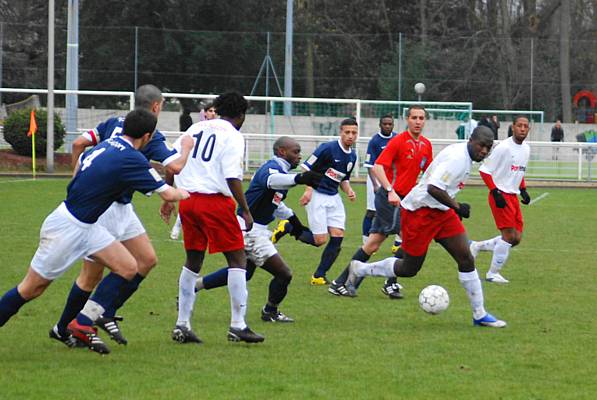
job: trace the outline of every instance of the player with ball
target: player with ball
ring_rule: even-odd
[[[474,325],[501,328],[506,326],[506,322],[498,319],[487,312],[484,307],[484,297],[480,279],[474,264],[474,259],[469,249],[467,234],[460,219],[470,217],[470,205],[456,201],[455,196],[463,187],[469,175],[473,161],[480,162],[488,155],[493,143],[493,133],[489,128],[481,126],[474,130],[468,142],[452,144],[441,151],[428,168],[417,185],[402,201],[401,219],[404,259],[397,259],[392,257],[378,262],[368,263],[352,260],[346,285],[351,290],[358,278],[367,275],[389,277],[414,277],[423,265],[430,242],[434,240],[444,247],[457,263],[459,279],[469,298],[472,309]]]

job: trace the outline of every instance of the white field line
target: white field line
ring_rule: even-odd
[[[16,179],[4,180],[0,181],[0,184],[9,183],[14,183],[25,182],[34,181],[37,179],[29,178],[27,179]]]
[[[534,203],[539,201],[545,198],[549,195],[549,192],[546,192],[537,197],[530,201],[529,205],[533,205]]]

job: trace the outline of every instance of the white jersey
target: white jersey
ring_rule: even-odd
[[[446,191],[451,198],[455,198],[456,194],[462,189],[470,173],[472,162],[467,147],[467,143],[458,143],[448,146],[442,150],[432,162],[421,178],[419,182],[401,202],[401,207],[411,211],[424,207],[434,208],[442,210],[450,209],[427,193],[427,188],[430,184],[438,188]]]
[[[527,143],[518,144],[513,141],[513,136],[503,141],[493,148],[490,154],[480,168],[480,171],[491,175],[494,182],[499,190],[506,193],[515,194],[519,194],[519,188],[528,164],[530,153],[530,147]]]
[[[210,194],[220,193],[230,197],[232,196],[226,180],[232,178],[242,180],[243,172],[244,139],[240,132],[228,121],[221,119],[216,119],[198,122],[192,125],[174,144],[175,149],[180,152],[180,142],[183,135],[192,136],[194,142],[194,146],[182,171],[174,177],[177,187],[187,190],[188,192]]]

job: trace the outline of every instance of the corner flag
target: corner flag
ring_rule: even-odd
[[[30,125],[29,130],[27,134],[27,136],[32,138],[32,175],[35,180],[36,174],[36,158],[35,139],[37,128],[37,124],[35,118],[35,110],[33,109],[31,110],[30,119]]]

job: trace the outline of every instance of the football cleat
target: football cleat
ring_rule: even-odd
[[[359,278],[356,274],[356,269],[358,265],[363,263],[354,259],[350,261],[349,268],[349,273],[345,283],[345,286],[349,292],[352,297],[356,296],[356,288],[357,282]]]
[[[291,226],[290,222],[287,220],[281,220],[278,225],[276,229],[273,231],[271,239],[272,243],[275,244],[284,236],[289,233],[290,233],[292,227]]]
[[[495,273],[487,272],[486,277],[486,281],[494,283],[502,284],[506,284],[510,282],[499,273]]]
[[[65,345],[70,348],[83,347],[87,346],[74,337],[69,333],[66,335],[61,335],[58,331],[58,327],[55,325],[49,332],[49,338],[59,341]]]
[[[326,277],[318,277],[312,276],[310,280],[310,284],[316,286],[320,286],[329,285],[330,283]]]
[[[181,325],[176,325],[172,332],[171,336],[173,340],[182,344],[187,343],[195,343],[199,344],[204,343],[191,329]]]
[[[382,286],[381,291],[391,299],[401,299],[404,297],[400,290],[402,289],[402,287],[399,283],[395,282],[396,283],[391,283],[386,280],[383,287]]]
[[[95,322],[96,327],[97,326],[106,332],[112,340],[116,341],[119,344],[125,345],[128,343],[127,339],[123,336],[118,324],[118,321],[122,321],[124,319],[121,316],[109,317],[100,316]]]
[[[492,315],[488,313],[485,316],[479,319],[474,319],[473,317],[473,325],[476,326],[489,327],[498,328],[502,328],[507,326],[506,322],[498,319]]]
[[[338,284],[333,281],[328,288],[328,292],[336,296],[355,297],[356,297],[356,291],[355,293],[351,293],[344,284]]]
[[[77,339],[83,343],[91,350],[96,352],[100,354],[109,354],[110,350],[105,344],[101,338],[97,334],[97,328],[90,326],[80,325],[75,319],[69,323],[68,328],[71,332],[72,336]]]
[[[479,244],[479,243],[474,241],[470,241],[469,248],[472,256],[476,259],[480,251]]]
[[[254,332],[247,326],[243,329],[230,327],[228,331],[227,337],[229,341],[235,342],[239,342],[243,341],[247,343],[256,343],[263,342],[265,338],[262,336]]]
[[[294,322],[294,319],[290,317],[286,316],[286,315],[279,311],[269,312],[265,311],[265,309],[262,309],[261,313],[261,317],[262,321],[269,322],[274,322],[289,323]]]

